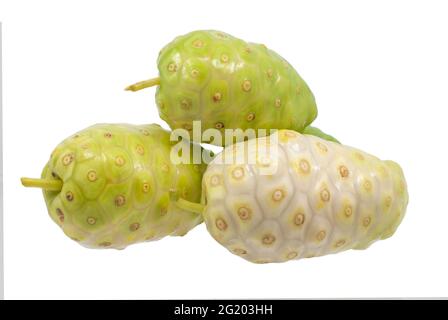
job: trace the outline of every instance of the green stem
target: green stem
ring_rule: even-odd
[[[155,86],[160,84],[160,78],[158,77],[156,78],[150,79],[138,82],[127,87],[124,89],[126,90],[135,92],[149,87]]]
[[[199,203],[194,203],[181,198],[180,198],[176,201],[176,205],[180,208],[186,211],[194,212],[195,213],[202,214],[204,210],[205,206]]]
[[[59,191],[63,188],[62,187],[63,184],[61,180],[49,179],[41,179],[25,178],[21,178],[21,182],[23,186],[28,187],[32,187],[44,189],[50,191]]]
[[[318,128],[310,126],[308,126],[303,130],[303,134],[306,134],[315,136],[321,138],[325,140],[334,142],[340,144],[340,142],[334,137],[324,132]]]

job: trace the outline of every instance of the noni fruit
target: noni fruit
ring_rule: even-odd
[[[294,259],[314,257],[350,249],[364,249],[377,240],[388,238],[394,233],[404,216],[408,201],[407,187],[403,173],[399,165],[391,161],[383,161],[359,150],[315,137],[288,130],[281,130],[271,136],[251,140],[226,147],[209,165],[203,177],[203,215],[209,232],[216,240],[234,254],[255,263],[281,262]]]
[[[301,132],[318,116],[315,99],[309,87],[292,66],[282,57],[262,44],[249,43],[223,32],[211,30],[200,30],[177,37],[160,51],[158,59],[159,78],[143,81],[127,87],[127,90],[135,91],[158,84],[156,95],[156,101],[161,118],[167,122],[172,129],[181,128],[191,131],[193,120],[201,120],[201,130],[212,128],[222,130],[227,129],[291,129]],[[213,141],[211,143],[220,145],[233,142]]]
[[[43,171],[41,179],[22,179],[23,185],[43,188],[43,193],[50,217],[59,225],[67,236],[84,246],[92,248],[115,248],[120,249],[137,242],[156,240],[169,235],[183,235],[203,220],[200,215],[180,209],[176,204],[176,199],[194,202],[200,200],[202,175],[205,169],[204,164],[184,164],[174,165],[170,159],[170,151],[173,144],[170,140],[170,133],[157,125],[99,124],[90,127],[68,138],[56,147]]]

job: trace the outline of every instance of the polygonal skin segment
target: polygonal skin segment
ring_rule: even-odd
[[[330,141],[288,130],[280,130],[268,139],[258,138],[226,147],[209,165],[203,179],[203,186],[205,208],[204,217],[208,231],[217,241],[233,253],[249,261],[257,263],[279,262],[325,255],[351,249],[364,249],[377,240],[388,238],[394,233],[404,216],[408,200],[406,181],[399,165],[391,161],[383,161],[359,150]],[[267,163],[275,168],[272,160],[277,161],[277,171],[264,173],[261,168]],[[225,161],[229,155],[248,160],[237,165]],[[268,154],[259,155],[262,149],[254,146],[267,145],[278,147],[269,149]],[[270,158],[269,162],[258,161],[264,157]],[[247,187],[244,193],[240,185]]]
[[[44,197],[51,219],[61,227],[65,234],[82,245],[91,248],[114,248],[121,249],[133,243],[160,239],[168,235],[183,235],[202,221],[202,216],[179,209],[171,200],[173,194],[192,202],[199,202],[201,197],[201,180],[205,168],[205,164],[173,164],[170,160],[171,141],[169,132],[156,125],[99,124],[81,131],[66,139],[58,145],[42,173],[43,179],[61,179],[63,183],[61,191],[44,191]]]
[[[172,129],[180,128],[191,130],[193,120],[201,120],[202,131],[209,128],[224,129],[272,129],[289,129],[301,132],[317,117],[317,109],[314,97],[307,84],[287,61],[275,52],[260,44],[248,43],[223,32],[212,30],[199,30],[176,38],[161,50],[158,59],[160,84],[156,92],[156,101],[161,118],[167,122]],[[213,144],[221,145],[222,141],[214,141]],[[228,145],[232,141],[225,141]]]

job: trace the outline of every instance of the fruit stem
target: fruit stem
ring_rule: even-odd
[[[138,82],[127,87],[124,89],[126,90],[135,92],[149,87],[155,86],[160,84],[160,78],[158,77],[156,78],[150,79]]]
[[[63,184],[61,180],[49,179],[41,179],[25,178],[21,178],[21,182],[23,186],[28,187],[32,187],[41,188],[50,191],[59,191],[63,188],[62,187]]]
[[[191,202],[181,198],[180,198],[176,201],[176,205],[180,208],[186,211],[194,212],[195,213],[202,214],[204,210],[205,206],[199,203],[197,203]]]

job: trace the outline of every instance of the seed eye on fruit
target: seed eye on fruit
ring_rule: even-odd
[[[230,60],[229,59],[228,55],[224,54],[222,54],[220,58],[220,60],[222,63],[226,63]]]
[[[271,160],[270,156],[261,156],[257,158],[257,164],[262,167],[269,167],[272,163],[272,158]]]
[[[139,229],[140,228],[140,224],[138,223],[132,223],[129,227],[130,231],[135,231]]]
[[[342,164],[339,168],[339,173],[341,177],[342,178],[346,178],[348,177],[350,172],[349,171],[347,167],[343,165]]]
[[[59,208],[56,209],[56,214],[60,222],[63,223],[65,218],[63,211]]]
[[[74,195],[71,191],[67,191],[69,192],[66,192],[66,199],[69,201],[73,201],[74,199]]]
[[[275,190],[272,194],[272,200],[275,200],[273,201],[278,202],[282,200],[285,196],[285,192],[283,190],[279,189]]]
[[[235,248],[231,251],[234,253],[238,255],[246,255],[247,253],[247,251],[243,249],[239,248]]]
[[[328,147],[324,144],[320,142],[317,142],[316,145],[321,152],[326,153],[328,152]]]
[[[290,260],[291,260],[297,257],[298,255],[298,253],[294,251],[287,254],[287,259]]]
[[[346,240],[342,239],[340,240],[339,240],[335,243],[335,247],[338,248],[344,246],[346,244]]]
[[[344,209],[344,213],[347,218],[351,217],[353,213],[353,209],[352,206],[348,205],[346,205]]]
[[[368,227],[370,225],[371,221],[371,217],[365,217],[362,221],[362,223],[364,227]]]
[[[215,224],[218,229],[222,231],[225,231],[227,228],[227,224],[224,219],[220,218],[218,218],[217,220],[216,218]]]
[[[112,133],[108,132],[106,132],[105,134],[104,132],[104,137],[109,139],[112,138]]]
[[[372,185],[371,181],[370,181],[366,179],[363,183],[363,187],[365,191],[370,192],[372,189]]]
[[[195,78],[198,77],[199,73],[200,72],[196,69],[192,69],[190,73],[191,77]]]
[[[264,235],[262,239],[262,243],[265,245],[270,245],[274,243],[276,239],[274,235],[270,234],[265,234],[267,235]]]
[[[192,104],[191,100],[187,99],[182,99],[180,102],[180,106],[183,110],[187,110],[191,109],[191,104]]]
[[[145,154],[145,150],[143,146],[141,145],[137,145],[136,147],[136,151],[138,154],[143,155]]]
[[[278,108],[281,107],[281,99],[280,98],[276,98],[275,101],[274,105],[276,105],[274,106]]]
[[[387,208],[391,207],[392,199],[392,197],[391,196],[387,196],[385,199],[385,205]]]
[[[322,230],[318,232],[316,236],[317,241],[319,241],[319,242],[324,240],[326,237],[326,231],[324,230]]]
[[[218,102],[221,101],[222,97],[222,94],[220,92],[216,92],[213,96],[212,98],[214,102]]]
[[[232,169],[232,177],[237,180],[239,180],[243,178],[245,174],[244,173],[244,169],[240,167],[239,167]]]
[[[237,213],[241,220],[249,220],[251,216],[251,210],[247,207],[240,207],[239,209],[238,207]]]
[[[72,153],[68,153],[70,154],[66,154],[62,159],[62,162],[64,166],[67,166],[72,163],[74,159],[74,154]]]
[[[217,186],[221,184],[221,179],[219,175],[213,175],[212,177],[211,175],[210,182],[211,186]]]
[[[255,118],[255,113],[252,112],[248,114],[246,118],[246,120],[250,122],[254,120]]]
[[[299,169],[301,173],[306,174],[310,173],[310,165],[308,161],[304,159],[301,159],[299,162]]]
[[[294,224],[298,226],[300,226],[304,224],[305,220],[305,215],[302,213],[301,212],[297,213],[294,217]]]
[[[95,171],[94,170],[90,170],[87,175],[87,179],[91,182],[93,182],[97,180],[97,175]]]
[[[177,70],[177,65],[173,63],[169,63],[167,67],[167,70],[170,72],[176,72]]]
[[[331,196],[331,195],[328,189],[324,188],[326,189],[321,190],[320,195],[321,200],[324,202],[328,202],[330,200]]]
[[[219,129],[223,129],[224,128],[224,124],[222,122],[218,122],[215,124],[215,128],[219,130]]]
[[[243,91],[246,92],[247,92],[251,91],[252,85],[251,81],[249,80],[244,80],[241,86]]]
[[[88,217],[87,219],[87,223],[90,225],[92,225],[96,224],[96,218],[92,217]]]
[[[125,161],[124,157],[120,156],[117,156],[115,159],[115,163],[116,165],[121,167],[122,166],[124,165],[126,161]]]
[[[204,46],[204,42],[202,40],[198,39],[196,40],[194,40],[193,43],[193,47],[198,48],[202,48]]]
[[[148,193],[150,190],[150,185],[148,183],[144,183],[142,186],[142,190],[144,193]]]
[[[119,207],[123,206],[126,202],[126,199],[124,195],[119,195],[115,197],[114,201],[116,206]]]

